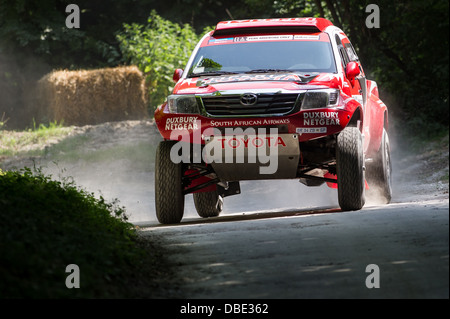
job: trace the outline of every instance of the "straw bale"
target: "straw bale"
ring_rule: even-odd
[[[37,117],[42,120],[62,122],[67,125],[89,125],[112,121],[134,120],[148,117],[146,105],[145,81],[143,75],[136,66],[123,66],[125,67],[108,68],[92,70],[82,70],[74,71],[62,70],[54,71],[46,75],[38,81],[36,93],[38,101],[37,108]]]

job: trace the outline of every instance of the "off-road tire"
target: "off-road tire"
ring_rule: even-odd
[[[196,209],[199,216],[204,218],[220,216],[218,215],[222,212],[223,206],[223,200],[216,190],[216,191],[193,193],[194,204]]]
[[[376,155],[373,157],[372,162],[367,164],[366,177],[368,182],[370,195],[382,200],[382,202],[386,204],[390,203],[392,196],[392,168],[389,139],[387,131],[384,128],[380,148]]]
[[[361,133],[357,127],[347,127],[341,131],[337,137],[336,154],[336,164],[338,188],[338,197],[339,205],[343,211],[358,210],[364,206],[365,202],[365,183],[364,164],[363,143]]]
[[[182,163],[177,164],[172,162],[170,158],[170,151],[172,147],[176,142],[170,141],[161,141],[156,150],[155,169],[155,197],[156,215],[159,222],[163,224],[168,224],[179,223],[183,217],[184,209],[184,197],[182,183],[182,176],[183,172]]]

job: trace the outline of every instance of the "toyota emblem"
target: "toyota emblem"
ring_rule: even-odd
[[[257,101],[257,95],[252,93],[246,93],[241,95],[240,102],[242,105],[247,106],[255,105]]]

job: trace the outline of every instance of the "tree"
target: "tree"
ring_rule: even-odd
[[[163,103],[165,99],[173,87],[172,75],[176,68],[183,68],[200,38],[190,26],[186,24],[182,26],[164,19],[153,11],[148,19],[147,24],[143,25],[134,23],[134,24],[124,24],[124,30],[117,35],[122,54],[126,62],[137,65],[145,75],[148,87],[150,111],[154,111],[157,106]]]

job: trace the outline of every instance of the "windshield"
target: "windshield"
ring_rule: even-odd
[[[326,41],[273,41],[269,42],[256,42],[234,43],[206,46],[199,49],[187,76],[190,77],[239,73],[278,72],[276,71],[291,72],[320,73],[324,72],[329,73],[336,73],[336,68],[330,43]]]

